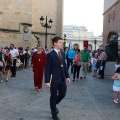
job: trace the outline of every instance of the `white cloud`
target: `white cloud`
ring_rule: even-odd
[[[101,35],[103,30],[103,6],[104,0],[64,0],[64,25],[83,25],[87,27],[88,31],[93,31],[95,35]]]

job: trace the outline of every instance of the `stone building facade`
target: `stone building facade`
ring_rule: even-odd
[[[31,47],[33,47],[37,45],[37,41],[35,37],[33,36],[35,35],[39,37],[42,45],[45,46],[45,28],[41,26],[39,17],[40,18],[42,15],[45,19],[47,15],[48,21],[51,19],[53,20],[53,24],[51,28],[52,29],[48,29],[47,40],[47,45],[49,50],[52,46],[51,39],[54,35],[62,36],[62,32],[63,16],[63,0],[0,0],[0,46],[9,46],[10,43],[14,43],[13,44],[18,47],[23,46],[24,48],[28,46]]]
[[[98,49],[102,44],[102,36],[95,36],[93,32],[91,31],[92,32],[88,32],[87,28],[84,26],[69,25],[64,25],[63,28],[63,35],[64,33],[67,37],[66,38],[67,42],[66,40],[67,43],[66,46],[70,41],[71,45],[71,46],[75,44],[78,44],[80,49],[82,50],[84,45],[84,41],[88,41],[88,49],[93,50]],[[95,43],[94,41],[96,40],[97,41],[96,44],[97,45],[93,44]],[[96,46],[96,49],[95,47]]]
[[[103,44],[106,45],[109,41],[107,39],[109,32],[114,30],[115,31],[120,35],[120,0],[104,0],[104,14],[103,12],[104,18],[104,19],[103,23],[104,21],[103,26]]]

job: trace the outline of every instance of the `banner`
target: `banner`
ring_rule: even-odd
[[[88,47],[88,41],[84,41],[83,43],[83,47],[89,48]]]

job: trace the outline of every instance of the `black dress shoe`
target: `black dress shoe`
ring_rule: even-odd
[[[58,116],[56,115],[57,116],[52,116],[53,120],[60,120]]]
[[[59,111],[56,107],[56,112],[58,115]]]
[[[11,77],[17,77],[15,75],[11,75]]]

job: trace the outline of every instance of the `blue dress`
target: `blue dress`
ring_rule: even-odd
[[[93,60],[93,70],[97,70],[96,66],[97,60],[95,57]]]
[[[2,52],[0,52],[0,60],[2,63]],[[2,71],[3,67],[0,66],[0,73]]]

